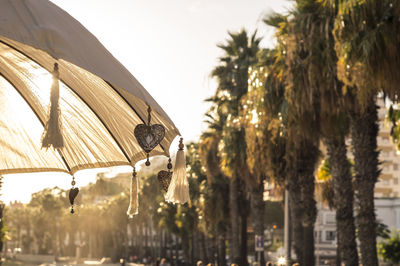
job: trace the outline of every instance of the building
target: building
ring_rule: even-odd
[[[315,250],[317,265],[331,265],[335,261],[337,244],[336,227],[335,211],[331,210],[326,206],[322,206],[319,203],[317,220],[315,226]],[[387,225],[390,230],[396,230],[400,228],[400,198],[375,198],[375,204],[377,221],[386,225]]]
[[[317,265],[331,265],[335,261],[336,255],[337,243],[336,228],[336,224],[335,211],[331,210],[326,206],[319,204],[318,209],[318,213],[316,222],[315,227],[315,253]]]
[[[390,230],[398,230],[400,227],[400,199],[398,198],[376,198],[375,201],[375,205],[377,217],[377,220],[382,223],[386,225],[387,225]]]
[[[396,145],[393,144],[390,139],[390,127],[385,120],[387,111],[383,99],[378,99],[377,103],[380,108],[378,112],[379,122],[379,134],[377,140],[378,146],[378,150],[380,150],[380,154],[379,159],[382,163],[381,167],[382,171],[379,180],[376,184],[375,189],[375,197],[379,198],[383,197],[387,198],[390,197],[394,197],[396,198],[400,196],[400,186],[399,182],[400,174],[400,157],[397,151]]]

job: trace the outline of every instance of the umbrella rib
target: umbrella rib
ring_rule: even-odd
[[[101,118],[97,115],[89,104],[74,90],[62,79],[60,78],[59,80],[64,83],[67,88],[69,89],[87,106],[99,120],[103,125],[116,143],[119,148],[129,163],[131,163],[131,161],[129,157],[119,142],[111,131]],[[31,57],[12,45],[11,45],[7,43],[0,39],[0,43],[2,43],[17,51],[40,66],[41,67],[45,69],[45,67],[40,63],[36,60]]]
[[[11,80],[2,73],[0,71],[0,76],[1,76],[10,83],[13,87],[18,93],[22,98],[28,105],[40,122],[42,124],[43,128],[45,128],[45,124],[44,123],[36,111],[23,94],[22,94]],[[66,167],[69,173],[72,174],[71,169],[65,158],[59,149],[56,149],[58,153]]]
[[[109,82],[103,79],[105,83],[106,82],[122,99],[133,111],[139,118],[142,122],[144,124],[146,124],[145,120],[141,117],[134,107],[129,103],[115,87]],[[162,149],[165,153],[166,152],[164,147],[163,147],[161,143],[159,145]]]

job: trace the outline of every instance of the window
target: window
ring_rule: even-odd
[[[334,241],[336,237],[336,232],[334,231],[326,231],[325,233],[325,237],[326,241]]]
[[[335,214],[331,213],[326,213],[325,216],[325,224],[334,224],[336,223]]]
[[[398,170],[398,165],[399,164],[395,163],[393,165],[393,170]]]
[[[398,183],[398,178],[396,177],[394,178],[393,179],[393,184],[397,185]]]

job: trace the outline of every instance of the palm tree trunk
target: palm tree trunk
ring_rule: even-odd
[[[142,223],[139,223],[137,230],[138,234],[138,241],[139,245],[138,246],[138,250],[139,256],[143,256],[144,252],[143,251],[143,241],[144,243],[143,234],[143,227]]]
[[[193,265],[194,265],[195,261],[195,251],[196,247],[195,244],[196,246],[195,235],[196,237],[195,231],[193,231],[190,238],[190,264]]]
[[[17,225],[17,247],[20,247],[21,246],[20,242],[22,241],[20,241],[21,237],[20,238],[21,232],[21,226],[19,225]],[[54,253],[54,249],[53,247],[53,251]]]
[[[179,265],[179,240],[177,235],[175,235],[175,265]]]
[[[225,236],[225,232],[221,230],[219,233],[218,238],[218,265],[226,265],[226,253]]]
[[[380,173],[378,167],[379,163],[378,159],[379,153],[377,150],[377,137],[379,128],[377,123],[378,119],[377,112],[377,107],[375,103],[375,99],[371,96],[363,112],[355,112],[351,114],[351,132],[354,160],[356,197],[357,217],[357,222],[359,234],[362,264],[365,266],[374,265],[378,265],[376,246],[376,218],[374,204],[374,188]]]
[[[208,255],[206,241],[206,235],[202,233],[201,234],[201,245],[203,253],[203,254],[199,256],[204,260],[208,261],[208,257],[209,257]]]
[[[262,183],[257,186],[258,187],[253,188],[251,196],[251,207],[253,224],[254,230],[254,234],[260,236],[264,237],[264,210],[265,208],[263,198],[264,188],[263,183]],[[258,259],[259,265],[265,265],[264,252],[256,252],[260,254],[257,255]]]
[[[236,263],[237,265],[240,261],[239,237],[239,208],[238,204],[239,192],[239,181],[238,177],[234,175],[230,181],[230,199],[229,197],[230,203],[230,218],[231,228],[230,233],[231,233],[229,250],[230,252],[230,257],[231,263]]]
[[[145,256],[149,255],[147,254],[149,245],[148,236],[148,230],[147,225],[143,227],[144,229],[144,239],[145,239],[144,244],[145,248],[144,255]]]
[[[248,265],[247,256],[247,217],[248,215],[246,209],[242,209],[241,212],[240,218],[241,222],[241,228],[240,233],[241,231],[240,244],[240,263],[239,265],[247,266]],[[242,197],[242,201],[246,202],[247,200]],[[247,205],[245,202],[243,205]]]
[[[297,151],[298,156],[297,161],[297,171],[299,175],[299,184],[301,192],[301,203],[303,206],[302,222],[303,226],[303,265],[315,265],[314,244],[314,227],[317,213],[316,206],[316,202],[314,198],[315,181],[314,174],[315,167],[318,157],[318,149],[313,142],[306,140],[302,140]]]
[[[239,204],[240,214],[241,226],[240,235],[241,233],[240,240],[240,265],[246,266],[248,265],[247,256],[248,253],[247,248],[248,250],[247,243],[247,219],[249,215],[249,211],[250,207],[249,205],[249,201],[247,197],[247,190],[246,190],[244,182],[242,181],[240,186],[241,186],[240,192],[239,195]]]
[[[293,247],[298,261],[301,262],[303,261],[303,249],[302,251],[303,243],[303,232],[302,217],[303,211],[302,204],[300,204],[301,200],[301,193],[300,188],[298,185],[298,177],[294,174],[292,175],[288,175],[287,183],[288,183],[290,211],[291,213],[291,219],[293,234],[293,242],[294,240]]]
[[[354,196],[352,184],[352,179],[350,169],[350,165],[347,160],[347,152],[344,135],[327,138],[325,141],[327,148],[331,170],[334,195],[334,203],[336,211],[337,234],[338,240],[338,252],[337,256],[339,261],[349,266],[358,266],[358,257],[356,240],[355,235],[355,230],[353,210],[354,202]]]
[[[211,247],[210,258],[210,262],[216,264],[218,260],[217,255],[218,257],[218,242],[218,235],[214,235],[213,237],[209,238],[211,243]]]
[[[174,259],[173,258],[173,242],[171,233],[168,230],[167,232],[166,245],[168,248],[168,252],[166,252],[167,255],[170,260]]]
[[[183,234],[182,238],[182,242],[183,258],[185,261],[186,262],[190,262],[190,264],[193,265],[190,261],[191,245],[191,236],[188,234]]]

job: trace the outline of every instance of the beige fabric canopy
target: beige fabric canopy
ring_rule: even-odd
[[[64,11],[47,0],[0,0],[0,174],[42,171],[61,171],[73,174],[81,169],[131,164],[146,157],[133,135],[133,131],[136,125],[147,121],[147,105],[152,107],[152,124],[158,123],[165,127],[166,133],[164,140],[152,151],[150,155],[168,155],[170,144],[179,132],[169,117],[145,89],[101,44],[98,40],[77,21]],[[46,150],[41,148],[41,137],[47,116],[52,78],[51,72],[56,61],[59,65],[60,81],[60,106],[65,146],[59,153],[51,148]]]

